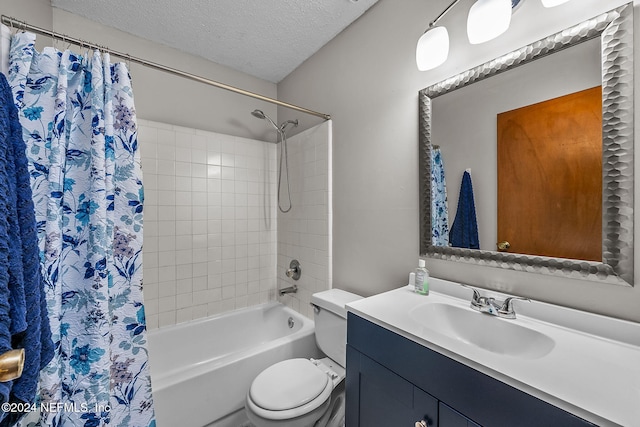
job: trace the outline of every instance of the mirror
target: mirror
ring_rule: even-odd
[[[419,94],[420,132],[420,249],[423,256],[440,259],[609,283],[633,285],[633,18],[633,4],[629,3],[424,89]],[[602,86],[602,259],[587,261],[562,256],[541,256],[495,251],[497,239],[497,203],[496,114],[578,91],[598,85]],[[435,145],[440,146],[446,170],[452,169],[452,176],[459,175],[456,182],[447,180],[449,204],[449,221],[453,222],[462,172],[473,163],[480,181],[476,184],[474,172],[474,194],[478,217],[480,250],[432,245],[431,154]],[[478,128],[474,141],[457,133],[461,128]],[[545,86],[535,86],[533,81],[544,82]],[[481,145],[479,140],[488,140],[487,145]],[[523,90],[532,86],[537,89]]]

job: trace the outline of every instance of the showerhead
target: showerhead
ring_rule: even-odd
[[[251,114],[255,117],[261,119],[265,119],[266,117],[263,111],[256,109]]]
[[[250,113],[255,117],[261,119],[267,120],[277,131],[283,133],[289,124],[294,126],[292,127],[297,127],[299,123],[297,119],[295,120],[287,120],[279,126],[268,116],[261,110],[257,109]]]
[[[261,119],[267,120],[276,130],[276,131],[280,132],[280,129],[274,121],[261,110],[255,109],[251,114],[255,117]]]

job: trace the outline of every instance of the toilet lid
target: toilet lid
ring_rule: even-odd
[[[250,389],[250,397],[257,406],[270,411],[282,411],[292,409],[306,404],[317,398],[325,389],[329,380],[327,375],[307,359],[298,358],[286,360],[275,364],[266,369],[255,378]]]

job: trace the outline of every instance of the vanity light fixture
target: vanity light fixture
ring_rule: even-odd
[[[435,68],[445,62],[448,57],[449,49],[449,39],[448,30],[443,26],[433,27],[437,22],[457,4],[461,0],[454,0],[442,13],[429,23],[429,27],[418,40],[416,51],[416,63],[419,70],[424,71]]]
[[[419,39],[416,50],[416,61],[418,69],[421,71],[429,70],[437,67],[447,60],[449,51],[449,36],[446,27],[441,26],[428,29]]]
[[[510,23],[512,8],[522,0],[477,0],[471,8],[468,18],[467,26],[469,41],[473,44],[478,44],[492,39],[498,36],[508,29]],[[455,6],[461,0],[454,0],[443,12],[430,22],[428,28],[419,39],[416,48],[416,63],[419,70],[424,71],[435,68],[445,62],[448,56],[449,48],[449,37],[448,30],[442,26],[434,26],[437,22]]]
[[[504,33],[509,27],[511,21],[512,9],[512,0],[477,0],[472,6],[469,12],[467,20],[467,33],[470,44],[478,44],[486,42],[495,38]]]
[[[544,7],[549,8],[554,7],[560,5],[569,1],[570,0],[541,0]]]
[[[467,21],[467,33],[470,44],[479,44],[497,37],[506,31],[509,27],[513,10],[525,0],[476,0],[470,9]],[[424,71],[436,68],[447,60],[449,51],[449,33],[445,26],[435,26],[437,22],[461,0],[454,0],[443,12],[430,22],[428,28],[419,39],[416,48],[416,63],[419,70]],[[570,0],[541,0],[544,7],[550,8],[567,2]]]

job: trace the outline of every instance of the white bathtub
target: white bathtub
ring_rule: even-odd
[[[156,417],[158,427],[202,427],[219,420],[243,408],[245,396],[252,381],[263,369],[279,361],[295,357],[321,357],[315,342],[313,321],[279,303],[268,303],[174,326],[153,330],[148,333],[149,357]],[[215,426],[226,424],[223,420]],[[289,318],[294,322],[291,328]]]

